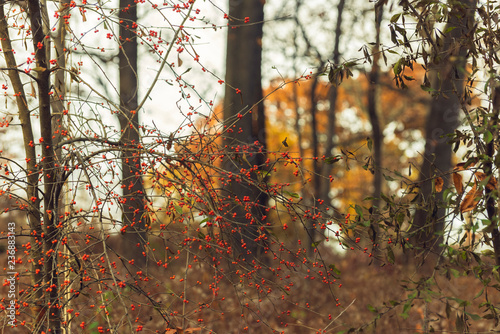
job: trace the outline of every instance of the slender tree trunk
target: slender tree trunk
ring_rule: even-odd
[[[312,122],[311,121],[312,133],[313,157],[319,158],[313,161],[314,180],[314,192],[314,198],[311,202],[311,205],[315,210],[324,212],[325,207],[330,207],[330,183],[324,180],[329,176],[332,166],[321,161],[320,155],[331,156],[334,147],[334,143],[333,139],[335,132],[336,119],[335,110],[338,92],[336,87],[332,85],[328,93],[328,98],[330,103],[330,107],[328,113],[328,122],[326,132],[326,139],[323,154],[320,154],[320,148],[318,136],[316,89],[318,82],[318,77],[315,77],[311,87],[310,97]],[[335,32],[335,36],[334,49],[332,55],[332,63],[338,64],[340,56],[340,43],[342,19],[342,15],[345,4],[345,0],[340,0],[337,7],[337,20]],[[307,225],[309,239],[308,242],[308,254],[311,256],[314,250],[313,244],[315,243],[317,234],[316,226],[317,220],[309,220]],[[325,63],[321,61],[320,68],[324,67]],[[322,217],[322,219],[326,219],[330,217]]]
[[[309,97],[310,103],[311,125],[311,134],[313,154],[313,185],[312,196],[307,196],[309,201],[308,206],[312,207],[312,215],[316,216],[316,212],[319,208],[318,199],[321,199],[319,191],[323,182],[321,172],[321,165],[323,162],[318,158],[320,149],[318,137],[317,106],[317,96],[316,92],[318,84],[319,77],[315,76],[312,83]],[[307,247],[308,254],[311,258],[314,252],[316,239],[318,232],[316,229],[317,219],[307,219],[307,234],[308,238]],[[322,61],[319,67],[320,69],[324,67],[324,63]]]
[[[64,70],[57,70],[54,75],[54,90],[55,94],[52,95],[52,113],[53,117],[52,121],[53,125],[54,145],[58,146],[57,144],[62,140],[62,132],[65,128],[63,123],[64,111],[67,107],[65,102],[66,94],[66,82],[65,78],[66,74]],[[65,45],[66,33],[67,33],[65,20],[58,20],[57,35],[52,39],[54,46],[55,54],[55,58],[57,61],[57,66],[63,69],[66,69],[66,58]],[[69,0],[61,0],[59,8],[60,14],[63,17],[69,10]],[[59,146],[56,150],[56,155],[59,164],[61,161],[61,149]]]
[[[375,7],[376,39],[375,44],[372,50],[373,57],[372,60],[373,61],[372,68],[369,74],[368,102],[367,107],[369,117],[372,128],[373,152],[374,181],[373,182],[374,188],[373,197],[375,198],[372,203],[372,206],[379,207],[380,200],[380,196],[382,189],[382,147],[383,137],[378,110],[378,97],[380,68],[379,64],[380,56],[379,50],[380,42],[380,26],[383,15],[383,2]]]
[[[264,0],[241,0],[239,1],[229,1],[229,23],[227,39],[226,70],[226,87],[224,101],[224,122],[228,128],[226,141],[229,155],[224,162],[225,170],[234,174],[238,174],[242,168],[248,169],[257,166],[260,170],[265,160],[266,136],[265,129],[264,106],[262,102],[261,68],[262,36]],[[262,249],[261,244],[255,241],[261,233],[258,224],[262,217],[264,209],[267,203],[267,196],[252,184],[251,180],[240,182],[233,180],[226,183],[224,190],[232,197],[236,197],[241,201],[246,195],[251,200],[245,204],[237,204],[232,206],[227,215],[237,232],[229,236],[235,248],[246,261],[257,258]],[[247,162],[241,160],[244,151]],[[239,120],[235,123],[235,117],[240,114]],[[247,16],[249,20],[247,25],[244,21]],[[255,171],[251,178],[256,179]],[[251,218],[247,217],[250,212]]]
[[[367,109],[372,129],[373,155],[372,156],[372,171],[374,176],[373,181],[373,199],[372,204],[373,212],[371,229],[372,233],[372,242],[376,246],[379,236],[380,230],[377,223],[378,219],[378,212],[380,205],[380,199],[382,191],[382,158],[383,136],[379,115],[378,106],[379,86],[380,68],[379,64],[380,58],[380,27],[383,16],[383,10],[384,2],[381,1],[375,5],[375,44],[372,49],[372,67],[368,77],[369,79]],[[374,251],[378,248],[375,246]]]
[[[338,87],[331,84],[328,95],[329,105],[328,116],[327,135],[326,139],[324,155],[328,157],[332,155],[335,146],[334,139],[336,123],[336,107],[338,92]],[[340,38],[342,34],[342,17],[345,4],[345,0],[340,0],[337,7],[337,19],[335,33],[334,49],[332,55],[332,64],[338,64],[340,60]],[[320,188],[319,196],[326,201],[330,207],[330,199],[329,195],[331,186],[329,182],[322,182]],[[331,171],[331,166],[328,164],[322,164],[321,174],[324,176],[328,176]]]
[[[464,0],[460,2],[466,9],[459,5],[453,6],[446,29],[454,27],[454,29],[446,33],[443,45],[429,71],[433,79],[433,87],[440,93],[432,100],[426,124],[426,144],[424,154],[424,160],[420,172],[419,183],[425,206],[416,211],[412,228],[414,234],[413,241],[416,246],[439,252],[443,239],[444,227],[446,211],[444,206],[440,205],[439,195],[433,195],[432,180],[433,176],[441,176],[452,169],[452,147],[448,144],[446,135],[453,133],[460,123],[459,114],[461,107],[461,99],[463,94],[468,47],[469,43],[467,39],[474,35],[470,32],[473,28],[472,22],[476,0]],[[449,184],[448,178],[443,177],[445,190]]]
[[[55,287],[59,286],[58,278],[57,259],[57,255],[54,249],[57,244],[59,232],[56,226],[57,208],[57,201],[55,189],[57,178],[57,172],[55,166],[55,155],[52,134],[52,122],[50,93],[50,70],[47,55],[45,34],[43,28],[42,10],[38,0],[28,0],[29,16],[33,38],[33,48],[35,51],[35,57],[36,65],[39,70],[37,73],[37,78],[39,109],[39,120],[41,136],[40,142],[42,143],[41,148],[42,157],[40,164],[42,169],[44,189],[43,206],[43,222],[45,227],[44,248],[45,259],[44,264],[44,276],[43,281],[50,287]],[[46,305],[50,305],[47,312],[48,324],[49,329],[55,333],[60,333],[61,328],[60,305],[58,299],[58,289],[54,288],[45,288],[45,299]]]
[[[120,125],[122,133],[121,142],[126,149],[122,153],[122,188],[124,202],[122,206],[123,213],[122,218],[124,227],[123,244],[121,251],[127,260],[133,259],[140,268],[146,264],[145,247],[147,237],[145,210],[146,201],[142,175],[140,153],[134,150],[140,146],[141,140],[138,130],[139,123],[137,105],[138,107],[138,56],[135,24],[137,20],[137,6],[135,2],[130,0],[120,0],[120,6],[119,19],[121,23],[119,27],[120,43],[119,61],[120,103],[121,110],[119,116]]]
[[[44,296],[42,288],[44,275],[42,257],[43,245],[39,238],[43,233],[40,217],[40,207],[41,201],[38,195],[38,178],[36,152],[33,144],[34,140],[33,130],[25,93],[23,85],[18,72],[16,71],[17,65],[13,52],[3,4],[0,4],[0,37],[2,48],[5,58],[6,64],[9,69],[8,74],[14,90],[16,93],[16,99],[21,126],[26,160],[27,185],[26,190],[27,198],[30,199],[28,209],[28,221],[31,232],[30,244],[32,245],[30,255],[32,259],[31,278],[32,286],[38,286],[39,288],[34,290],[30,300],[26,301],[34,304],[31,309],[34,322],[39,322],[46,311],[46,305],[44,301]]]
[[[489,178],[494,177],[493,162],[495,159],[494,155],[496,154],[495,147],[498,143],[499,138],[498,129],[498,118],[500,114],[500,87],[494,87],[492,94],[493,110],[493,115],[489,117],[488,128],[493,135],[493,139],[486,145],[486,155],[490,158],[484,164],[484,172]],[[495,261],[496,265],[500,265],[500,232],[498,228],[498,188],[492,189],[489,186],[485,187],[486,206],[487,214],[492,226],[491,238],[493,242],[493,247],[495,254]],[[498,162],[495,167],[499,168]]]

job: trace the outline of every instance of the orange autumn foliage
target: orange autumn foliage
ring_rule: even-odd
[[[336,146],[334,156],[349,152],[353,153],[332,164],[331,175],[333,179],[331,193],[335,206],[346,209],[352,203],[358,203],[372,194],[370,189],[373,177],[369,167],[369,159],[371,153],[367,146],[367,137],[371,137],[371,127],[366,111],[368,83],[365,74],[359,74],[353,78],[345,81],[339,86],[336,107],[337,122],[334,135]],[[307,181],[312,177],[313,164],[311,134],[311,104],[310,100],[312,80],[299,80],[282,86],[283,80],[277,79],[265,90],[264,95],[269,95],[265,102],[267,118],[268,151],[289,151],[290,155],[298,158],[302,152],[301,162],[309,173],[304,173],[303,178],[304,182],[295,182],[294,192],[311,191]],[[408,165],[412,163],[418,166],[421,158],[415,151],[412,157],[405,153],[411,149],[416,139],[420,141],[423,149],[423,131],[429,95],[421,89],[418,79],[408,83],[409,89],[403,90],[395,87],[390,73],[382,73],[380,83],[380,93],[378,99],[382,129],[386,128],[383,151],[384,157],[384,169],[397,171],[408,170]],[[328,93],[331,86],[328,82],[320,80],[316,88],[317,116],[317,131],[320,148],[319,152],[323,152],[327,129],[329,104]],[[406,73],[416,78],[422,78],[425,70],[415,67],[414,73]],[[275,177],[282,181],[291,182],[289,174],[279,173]],[[329,182],[330,178],[326,174],[323,182]],[[288,147],[282,145],[285,138]],[[407,177],[414,179],[416,174]]]

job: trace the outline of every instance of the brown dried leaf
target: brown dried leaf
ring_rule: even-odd
[[[475,158],[471,158],[466,162],[459,163],[455,165],[454,171],[461,171],[472,168],[473,167],[478,163],[479,159],[476,157]]]
[[[435,180],[435,189],[437,193],[438,191],[438,193],[442,191],[444,183],[443,179],[441,177],[437,177]]]
[[[167,150],[170,150],[172,146],[172,142],[174,137],[174,133],[172,132],[169,136],[169,137],[166,147]]]
[[[495,177],[493,176],[491,176],[486,186],[487,189],[491,191],[497,188],[497,181]],[[478,181],[481,182],[486,179],[487,175],[484,173],[479,171],[475,173],[475,176]]]
[[[454,172],[452,176],[454,185],[456,189],[458,194],[460,195],[462,194],[464,190],[462,180],[462,175],[459,173]]]
[[[486,177],[486,174],[482,172],[478,171],[474,173],[474,174],[476,178],[479,182],[483,181]]]
[[[456,165],[453,170],[456,171],[462,171],[466,169],[464,169],[465,163],[460,163],[456,164]]]
[[[493,190],[497,188],[497,179],[493,176],[492,175],[487,185],[486,186],[488,190]]]
[[[460,210],[462,213],[470,211],[474,209],[477,205],[479,201],[479,199],[482,195],[482,191],[481,191],[477,189],[477,185],[475,184],[472,188],[467,194],[463,200],[460,206]]]

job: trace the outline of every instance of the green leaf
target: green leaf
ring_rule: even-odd
[[[322,244],[320,243],[324,241],[323,240],[319,240],[321,241],[314,242],[311,244],[312,248],[316,248],[319,244]]]
[[[261,171],[260,174],[263,178],[266,178],[271,176],[271,172],[269,171]]]
[[[368,303],[367,307],[369,311],[374,313],[378,314],[378,309],[375,307],[369,304]]]
[[[174,204],[174,207],[177,213],[182,214],[183,212],[182,207],[178,205]]]
[[[436,90],[434,88],[425,86],[423,85],[421,85],[421,89],[424,91],[429,92],[435,92]]]
[[[334,264],[330,264],[329,267],[332,271],[333,272],[333,276],[336,278],[340,278],[341,272]]]
[[[396,76],[397,76],[401,73],[402,69],[402,59],[400,59],[394,64],[393,69],[393,71]]]
[[[382,193],[380,194],[382,199],[388,203],[390,203],[388,204],[392,203],[392,200],[385,195],[385,194]]]
[[[448,33],[457,28],[458,27],[452,26],[448,27],[444,32],[445,34]]]
[[[493,137],[492,133],[490,131],[486,130],[484,133],[483,137],[485,142],[486,143],[490,143],[492,141]]]
[[[451,273],[452,273],[455,278],[458,278],[460,275],[459,271],[453,268],[451,268],[449,269]]]
[[[477,321],[481,319],[481,316],[480,316],[476,314],[466,312],[466,314],[470,317],[475,321]]]
[[[358,215],[361,219],[363,216],[363,212],[362,207],[356,204],[355,206],[355,210]]]
[[[387,249],[387,253],[388,261],[392,264],[396,263],[395,262],[395,256],[393,251],[391,247],[388,247]]]
[[[372,151],[373,143],[372,139],[369,137],[367,139],[367,146],[370,151]]]
[[[192,68],[189,68],[185,70],[181,75],[181,76],[191,71]]]
[[[391,23],[396,23],[401,15],[401,13],[399,13],[394,15],[393,15],[390,20]]]
[[[99,326],[99,322],[95,321],[91,323],[88,327],[88,329],[93,329],[98,327]]]
[[[395,181],[395,179],[391,177],[384,174],[383,175],[386,181]]]
[[[403,312],[400,316],[404,319],[407,319],[409,316],[409,312],[412,306],[413,299],[409,299],[405,304],[403,308]]]
[[[338,155],[336,156],[328,157],[324,159],[325,163],[329,164],[333,164],[341,160],[342,158],[342,156]]]
[[[400,302],[393,300],[389,300],[389,302],[392,306],[396,306],[400,304]]]
[[[284,193],[294,198],[298,198],[300,197],[299,194],[295,193],[287,192],[289,191],[284,191]]]
[[[212,217],[208,217],[206,218],[201,221],[200,222],[199,224],[201,225],[202,224],[212,219],[210,218]]]

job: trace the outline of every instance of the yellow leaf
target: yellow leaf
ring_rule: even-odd
[[[46,68],[37,66],[38,67],[33,68],[32,70],[36,72],[42,72],[46,70]]]

